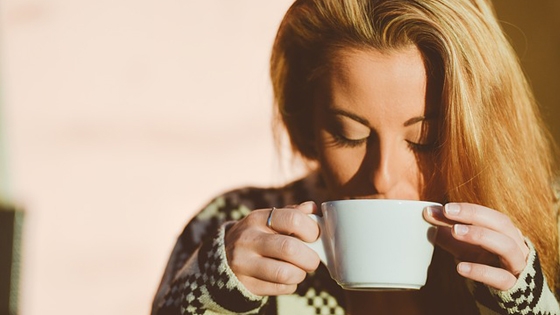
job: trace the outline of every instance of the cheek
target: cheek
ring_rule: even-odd
[[[321,167],[327,180],[327,184],[331,187],[340,187],[346,185],[360,170],[364,157],[365,153],[361,152],[362,150],[354,148],[353,149],[347,148],[321,148],[320,153],[321,158],[320,161]]]

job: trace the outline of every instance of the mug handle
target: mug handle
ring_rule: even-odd
[[[323,263],[328,269],[328,264],[327,257],[323,241],[324,222],[323,218],[317,215],[313,214],[309,214],[308,216],[316,222],[319,226],[319,235],[318,239],[314,242],[310,243],[304,242],[305,244],[319,255],[320,259]]]

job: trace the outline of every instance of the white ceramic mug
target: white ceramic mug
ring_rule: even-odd
[[[320,236],[316,242],[306,244],[317,252],[333,279],[344,289],[363,290],[420,289],[426,282],[428,268],[431,262],[434,247],[433,244],[436,228],[423,219],[422,212],[425,207],[440,204],[435,202],[404,200],[370,199],[326,201],[321,206],[323,216],[310,215],[320,225]]]

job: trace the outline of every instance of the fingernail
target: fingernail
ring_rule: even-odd
[[[460,224],[455,224],[453,227],[455,234],[459,235],[463,235],[467,234],[469,230],[468,226]]]
[[[450,215],[458,215],[460,211],[460,206],[457,204],[450,203],[445,205],[445,212]]]
[[[471,269],[471,264],[462,262],[458,264],[457,268],[460,274],[466,274],[470,273]]]
[[[426,209],[428,215],[435,218],[438,218],[442,216],[442,207],[440,206],[427,206]]]

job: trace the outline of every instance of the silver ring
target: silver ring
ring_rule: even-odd
[[[266,226],[271,229],[273,229],[272,224],[272,215],[274,211],[277,208],[273,207],[272,207],[267,219]]]

